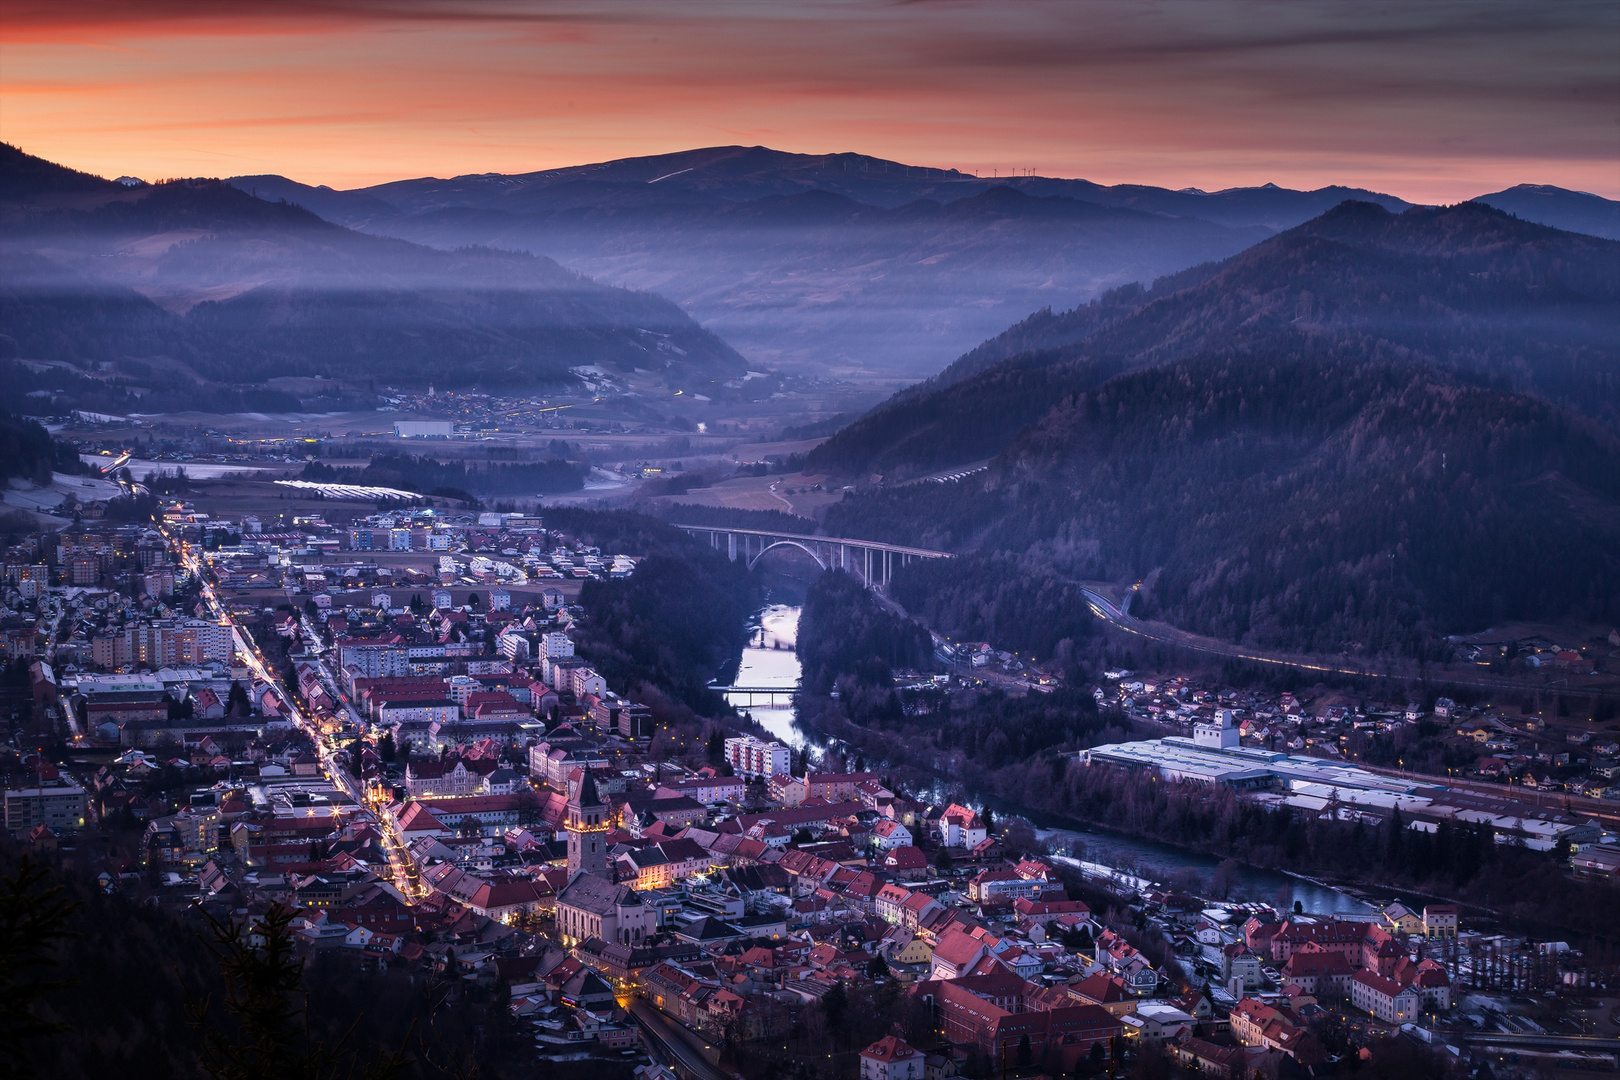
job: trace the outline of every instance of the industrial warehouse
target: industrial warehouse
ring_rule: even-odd
[[[1530,847],[1547,850],[1565,838],[1577,847],[1601,839],[1600,826],[1581,816],[1563,812],[1534,796],[1496,795],[1450,789],[1427,778],[1385,775],[1332,759],[1283,753],[1240,744],[1238,729],[1229,710],[1220,710],[1212,720],[1196,725],[1193,738],[1172,736],[1159,739],[1097,746],[1076,754],[1081,763],[1154,771],[1164,780],[1205,783],[1231,788],[1256,801],[1319,814],[1380,820],[1397,809],[1415,829],[1433,830],[1442,821],[1490,824],[1500,841],[1517,840]]]

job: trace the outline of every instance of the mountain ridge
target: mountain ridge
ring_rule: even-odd
[[[808,465],[844,474],[921,474],[994,455],[1023,427],[1065,394],[1086,390],[1122,372],[1209,350],[1262,348],[1268,335],[1298,329],[1324,337],[1387,336],[1409,349],[1429,350],[1438,364],[1462,364],[1478,375],[1573,403],[1613,427],[1620,424],[1620,317],[1620,244],[1550,229],[1473,202],[1442,209],[1415,208],[1396,216],[1370,204],[1349,203],[1211,267],[1194,268],[1149,290],[1111,293],[1116,314],[1101,319],[1093,305],[1044,320],[1039,335],[1014,335],[1028,351],[998,360],[992,339],[983,369],[898,394],[811,451]],[[968,408],[978,411],[970,432],[956,433]],[[1470,229],[1467,248],[1446,235]],[[1400,251],[1387,250],[1396,235],[1406,237]]]
[[[678,370],[700,383],[705,375],[722,379],[745,369],[741,356],[663,297],[605,286],[538,255],[473,247],[444,251],[351,230],[292,204],[262,200],[217,180],[188,180],[136,187],[78,180],[77,175],[9,148],[0,156],[0,182],[17,195],[0,203],[6,278],[0,286],[0,357],[90,367],[106,363],[124,375],[109,386],[160,391],[158,401],[195,382],[200,406],[221,394],[238,404],[240,389],[290,374],[346,381],[355,405],[380,381],[410,385],[526,387],[573,384],[572,368],[599,363],[620,370]],[[6,380],[26,393],[47,389],[19,371]],[[62,202],[56,197],[66,185],[85,197]]]
[[[524,173],[405,179],[339,193],[262,175],[231,180],[264,196],[301,202],[348,226],[439,247],[482,244],[543,254],[603,281],[665,293],[763,367],[921,379],[937,373],[942,356],[961,356],[1033,310],[1069,309],[1122,286],[1147,282],[1225,257],[1353,198],[1404,211],[1412,204],[1386,194],[1343,185],[1298,192],[1272,184],[1207,192],[1034,176],[982,177],[856,154],[795,154],[759,146],[708,147]]]

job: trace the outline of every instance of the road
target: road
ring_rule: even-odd
[[[270,686],[288,716],[312,741],[326,777],[359,806],[371,806],[358,782],[338,758],[338,753],[321,732],[315,722],[299,705],[276,672],[270,668],[262,652],[249,634],[231,615],[220,599],[205,562],[190,545],[164,528],[160,529],[179,560],[201,584],[201,595],[216,619],[230,626],[235,650],[255,677]],[[423,890],[402,839],[394,829],[387,815],[372,807],[395,880],[395,884],[409,900],[419,898]],[[330,676],[322,663],[323,681],[330,682]],[[346,698],[335,698],[348,707]]]
[[[1612,1054],[1620,1053],[1620,1038],[1593,1036],[1459,1032],[1445,1035],[1447,1039],[1478,1047],[1489,1047],[1597,1052]]]
[[[1620,688],[1553,686],[1477,677],[1462,677],[1449,672],[1431,670],[1427,673],[1374,671],[1362,666],[1341,666],[1328,662],[1286,658],[1254,652],[1251,647],[1219,642],[1165,625],[1137,619],[1127,614],[1101,594],[1089,589],[1082,589],[1092,612],[1116,629],[1149,640],[1196,652],[1307,671],[1348,675],[1405,683],[1428,681],[1433,684],[1525,693],[1545,693],[1620,698]]]
[[[629,1011],[647,1037],[651,1049],[675,1068],[685,1080],[736,1080],[735,1076],[713,1064],[689,1041],[696,1037],[682,1031],[678,1025],[645,1001],[637,1000],[630,1005]]]
[[[1496,797],[1509,797],[1523,801],[1533,801],[1540,808],[1596,818],[1613,823],[1620,823],[1620,806],[1614,802],[1561,792],[1541,792],[1519,785],[1509,785],[1454,776],[1443,776],[1371,765],[1357,761],[1356,766],[1371,772],[1409,780],[1430,780],[1438,787]]]

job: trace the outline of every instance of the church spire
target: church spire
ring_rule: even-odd
[[[565,821],[568,849],[568,869],[570,877],[580,871],[596,874],[606,874],[606,858],[607,806],[600,797],[591,769],[584,767],[578,787],[568,801]]]

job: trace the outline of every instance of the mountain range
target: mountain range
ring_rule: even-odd
[[[1229,640],[1321,652],[1397,651],[1421,655],[1443,636],[1519,619],[1620,619],[1620,243],[1532,224],[1480,203],[1395,212],[1351,201],[1227,260],[1021,323],[936,377],[848,425],[808,455],[807,468],[881,482],[829,508],[827,531],[1018,560],[1019,575],[1052,580],[1144,580],[1141,611]],[[955,594],[962,613],[994,609],[997,599],[940,573],[995,578],[981,561],[921,569],[895,587],[908,604]],[[990,469],[948,485],[896,482],[989,456]]]
[[[1032,310],[1069,307],[1114,288],[1227,257],[1348,200],[1369,201],[1395,211],[1410,205],[1392,196],[1343,186],[1296,192],[1273,185],[1208,192],[1028,176],[987,178],[852,154],[809,155],[730,145],[516,175],[491,174],[405,180],[349,191],[303,185],[279,176],[242,176],[228,181],[263,198],[285,199],[353,228],[445,248],[474,244],[534,252],[599,279],[668,296],[762,367],[922,378],[937,370],[940,358],[962,352]],[[1533,220],[1620,235],[1614,202],[1543,187],[1482,196]]]
[[[62,168],[0,146],[0,358],[27,360],[37,382],[53,366],[108,374],[100,379],[107,393],[141,396],[143,408],[299,408],[272,380],[300,377],[333,381],[332,395],[385,386],[555,387],[575,381],[569,369],[591,365],[627,372],[670,369],[699,378],[742,374],[744,363],[736,352],[669,301],[645,292],[607,287],[533,254],[477,248],[444,251],[342,228],[298,206],[263,200],[217,180],[128,186]],[[21,372],[12,372],[22,392],[50,392],[50,379],[36,386]]]

